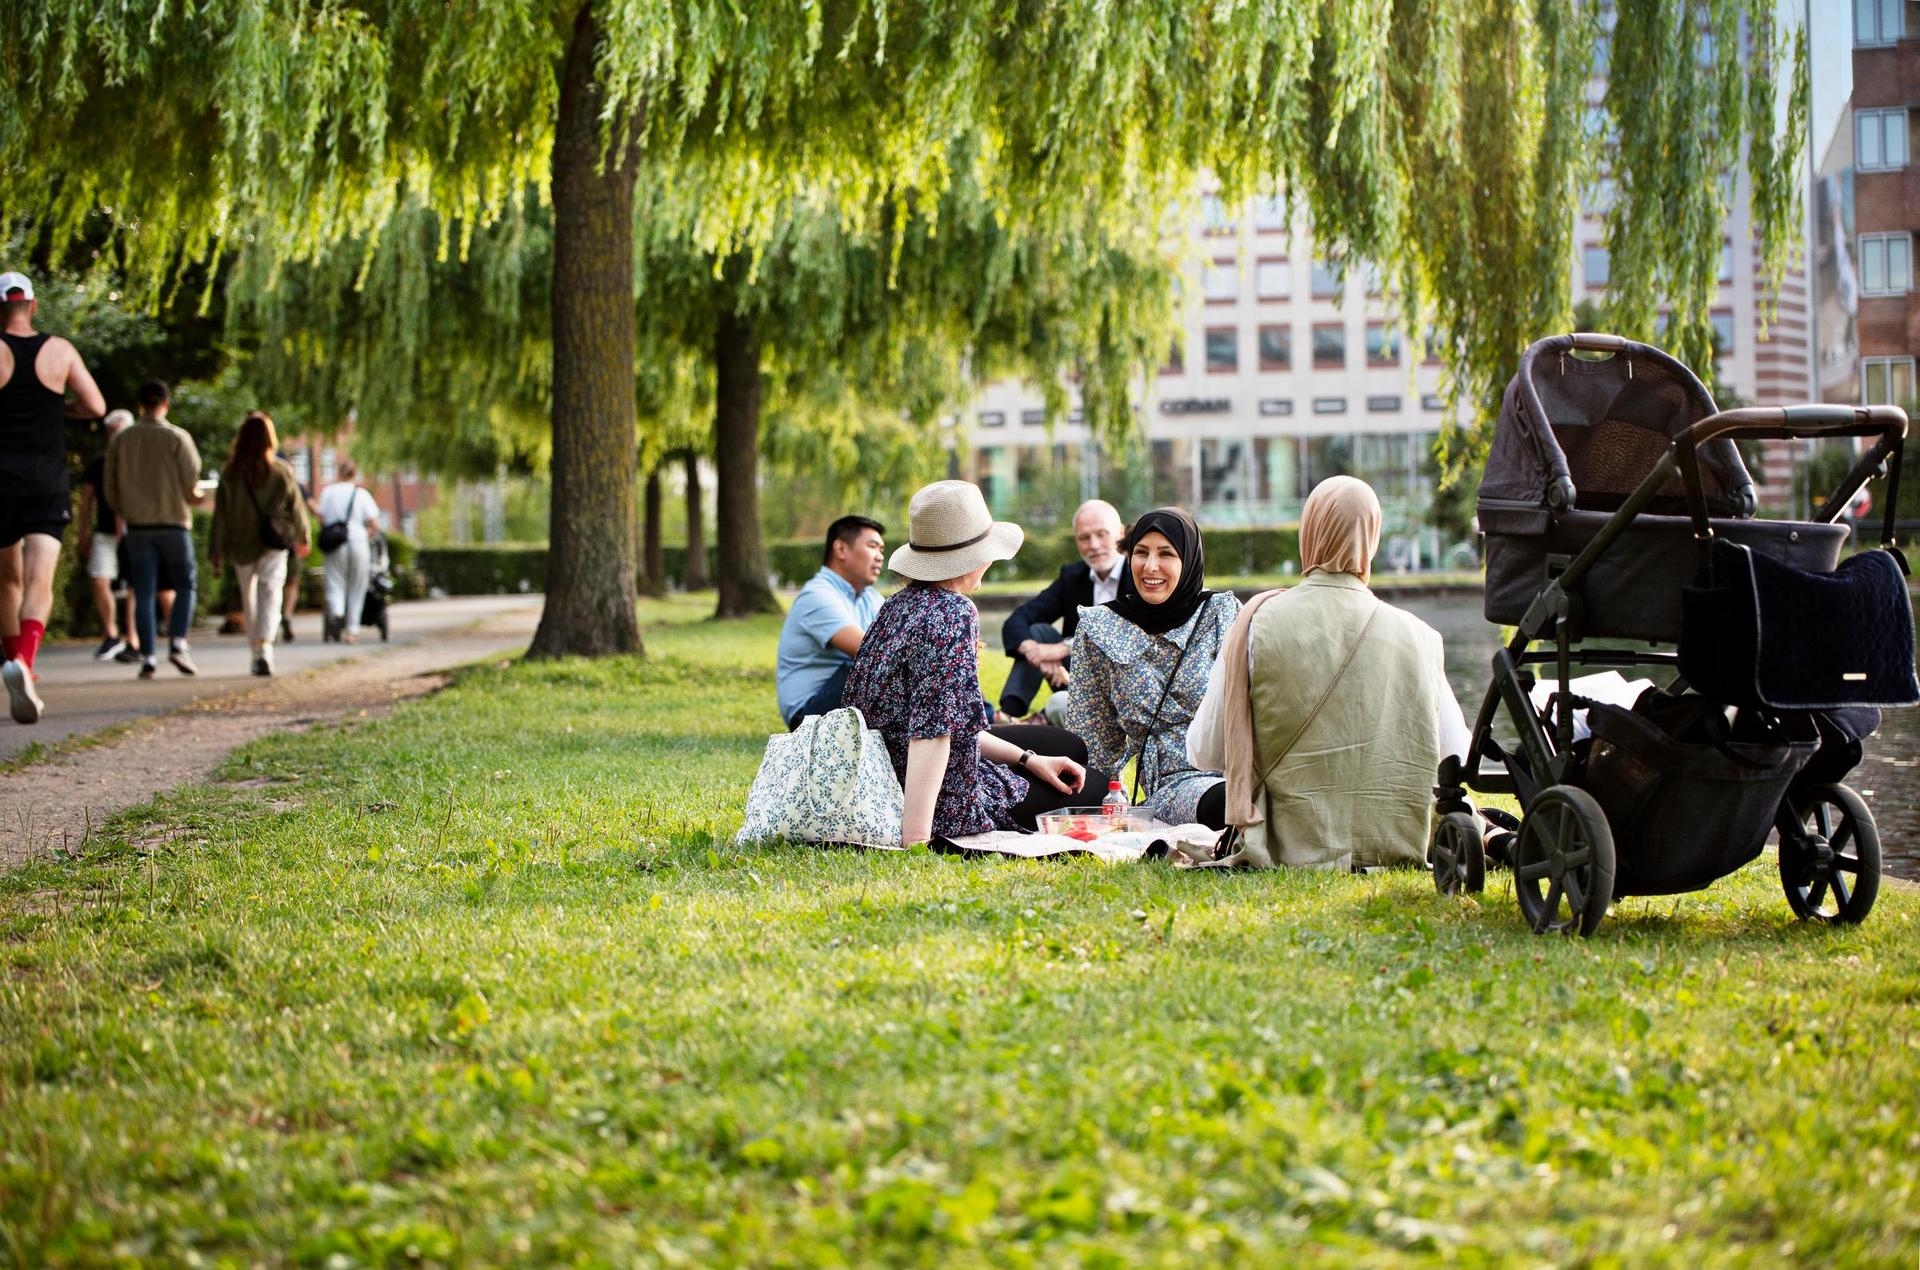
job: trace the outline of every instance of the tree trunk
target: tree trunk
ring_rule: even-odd
[[[705,540],[703,502],[699,468],[699,450],[690,446],[683,453],[685,472],[687,521],[684,588],[688,591],[704,590],[711,585]]]
[[[717,473],[716,503],[718,551],[716,617],[725,618],[781,611],[769,586],[759,518],[757,487],[757,446],[761,396],[759,336],[749,319],[723,312],[717,323],[715,347],[716,393],[715,445]]]
[[[574,25],[562,72],[551,168],[554,240],[552,287],[552,501],[546,604],[529,656],[601,655],[642,651],[635,610],[636,420],[634,395],[633,194],[637,163],[629,138],[621,136],[602,167],[601,126],[602,95],[594,79],[594,52],[601,33],[591,3],[582,7]]]
[[[649,473],[644,492],[644,508],[642,534],[642,564],[640,576],[640,589],[643,594],[654,596],[664,595],[668,589],[662,539],[662,484],[660,471],[657,464]]]

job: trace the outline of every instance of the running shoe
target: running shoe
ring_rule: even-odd
[[[197,668],[190,656],[188,645],[183,641],[172,646],[169,655],[170,662],[183,674],[190,676],[197,675]]]
[[[295,641],[295,635],[289,618],[283,615],[280,620],[279,639],[284,642],[291,642]]]
[[[127,647],[125,640],[118,636],[106,636],[93,654],[94,660],[104,662],[110,660]]]
[[[11,715],[16,723],[31,724],[38,722],[42,715],[44,703],[35,690],[32,673],[20,660],[14,659],[0,665],[0,678],[4,681],[10,700]]]
[[[142,661],[137,677],[144,680],[154,678],[156,674],[156,663],[152,660],[148,659]]]
[[[124,646],[113,657],[114,662],[124,664],[134,664],[142,660],[138,649],[131,646]]]

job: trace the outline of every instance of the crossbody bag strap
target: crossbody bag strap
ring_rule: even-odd
[[[1376,606],[1369,616],[1328,685],[1293,735],[1263,773],[1255,789],[1262,787],[1283,760],[1288,756],[1318,715],[1344,677],[1358,651],[1369,633],[1384,603],[1376,600]]]
[[[1131,803],[1138,806],[1141,768],[1144,764],[1146,746],[1157,729],[1158,720],[1189,650],[1200,635],[1197,629],[1181,649],[1144,733],[1136,760]],[[1218,619],[1217,611],[1210,614],[1210,625],[1217,625]]]

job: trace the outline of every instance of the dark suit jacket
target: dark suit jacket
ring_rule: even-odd
[[[1078,625],[1078,607],[1093,604],[1094,594],[1090,567],[1082,560],[1063,566],[1057,578],[1039,594],[1023,603],[1011,614],[1003,626],[1003,644],[1009,657],[1018,657],[1017,646],[1027,638],[1030,627],[1038,623],[1060,622],[1064,637],[1070,641]]]

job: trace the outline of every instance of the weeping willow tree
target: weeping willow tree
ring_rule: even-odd
[[[551,208],[549,435],[554,486],[550,587],[536,654],[634,649],[634,184],[643,164],[695,162],[738,175],[699,217],[696,244],[717,259],[759,261],[798,201],[812,198],[856,226],[880,206],[928,206],[954,183],[950,141],[984,136],[974,174],[1009,231],[1041,241],[1175,200],[1211,171],[1229,198],[1274,189],[1307,206],[1320,242],[1370,260],[1395,281],[1412,332],[1432,326],[1466,399],[1486,405],[1526,339],[1565,321],[1574,192],[1604,163],[1620,194],[1608,220],[1623,322],[1668,307],[1677,352],[1702,365],[1725,206],[1718,173],[1744,156],[1757,242],[1776,276],[1794,239],[1794,180],[1806,113],[1803,51],[1775,39],[1770,0],[1618,0],[1603,137],[1588,137],[1581,102],[1595,35],[1594,7],[1565,0],[1323,0],[1295,5],[1039,0],[692,0],[506,0],[449,11],[437,0],[210,0],[184,7],[162,0],[17,0],[0,10],[0,157],[10,205],[55,253],[108,219],[114,260],[158,303],[185,276],[217,277],[220,258],[245,246],[274,261],[301,261],[378,230],[411,200],[461,228],[435,248],[454,259],[531,185]],[[715,350],[752,347],[751,304],[715,328]]]

